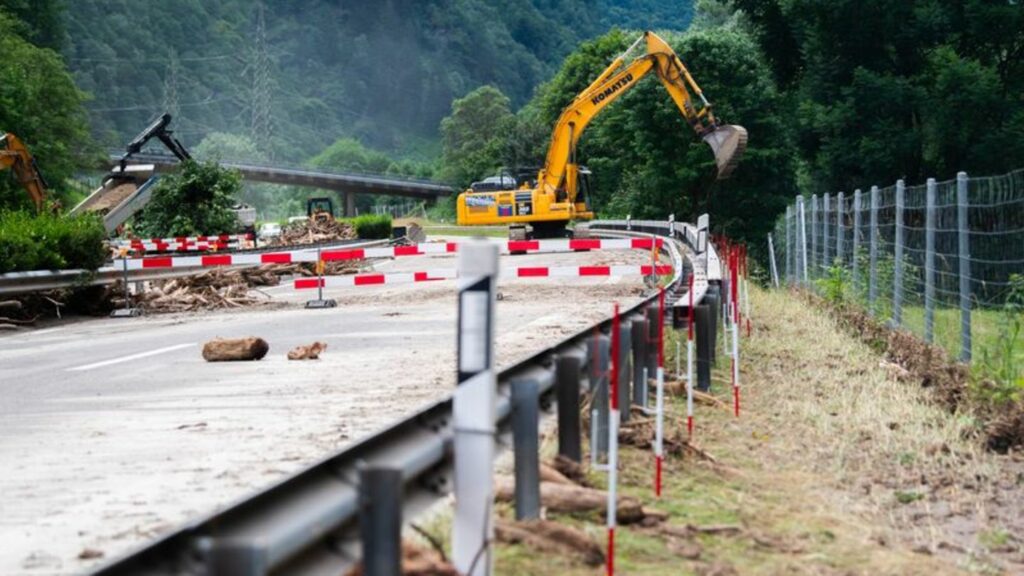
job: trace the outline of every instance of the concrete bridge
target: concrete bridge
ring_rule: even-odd
[[[386,175],[358,173],[275,163],[258,163],[229,160],[219,161],[221,166],[238,170],[247,181],[299,186],[336,191],[342,193],[345,216],[353,216],[355,211],[355,194],[373,194],[395,196],[425,200],[432,200],[452,194],[454,190],[448,185],[428,180]],[[148,154],[135,154],[128,165],[153,165],[158,173],[175,171],[180,160],[170,155]],[[111,154],[110,166],[117,166],[121,154]]]

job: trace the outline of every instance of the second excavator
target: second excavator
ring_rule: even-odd
[[[563,110],[554,128],[543,168],[538,173],[523,177],[503,175],[476,183],[468,190],[459,195],[457,203],[457,220],[459,225],[509,225],[512,239],[571,236],[566,226],[573,220],[587,220],[594,217],[590,194],[589,170],[577,163],[576,150],[578,141],[588,124],[608,105],[637,84],[646,75],[653,71],[666,89],[688,123],[714,152],[718,179],[728,178],[736,168],[746,148],[747,132],[742,126],[721,124],[712,111],[712,107],[674,50],[660,37],[648,30],[610,65]],[[646,50],[643,54],[627,62],[640,43],[646,41]]]

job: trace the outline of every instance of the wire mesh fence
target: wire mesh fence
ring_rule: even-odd
[[[775,226],[774,245],[785,282],[857,302],[877,318],[947,349],[951,356],[969,363],[976,355],[1008,354],[1020,361],[1024,346],[1005,343],[1004,313],[1015,286],[1020,287],[1024,273],[1024,169],[990,177],[969,177],[963,172],[954,180],[908,185],[901,181],[889,186],[797,198]]]

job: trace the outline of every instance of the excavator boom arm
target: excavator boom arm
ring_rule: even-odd
[[[604,108],[638,83],[644,76],[654,71],[689,124],[714,149],[719,179],[729,177],[746,147],[746,132],[742,127],[719,125],[702,91],[671,47],[653,32],[647,32],[625,53],[614,60],[563,112],[554,128],[544,168],[538,179],[553,190],[567,188],[570,201],[576,199],[573,186],[566,186],[570,164],[576,164],[574,156],[579,139],[587,126]],[[640,41],[647,39],[647,53],[624,65],[626,57]],[[694,100],[691,92],[697,96],[698,102]]]
[[[17,180],[25,188],[34,204],[37,211],[41,211],[44,207],[47,194],[47,185],[37,166],[34,158],[20,139],[11,133],[0,134],[0,168],[11,168]]]

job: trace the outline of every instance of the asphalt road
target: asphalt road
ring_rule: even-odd
[[[274,302],[264,307],[128,319],[89,319],[0,336],[0,438],[0,574],[65,574],[79,572],[200,514],[208,513],[280,478],[450,391],[454,385],[455,303],[454,281],[410,285],[328,289],[339,308],[307,311],[300,306],[312,293],[297,293],[287,285],[266,290]],[[610,313],[613,299],[628,304],[640,296],[640,278],[501,280],[504,297],[498,307],[498,363],[506,364],[532,352],[554,338],[577,331]],[[203,343],[213,337],[251,336],[265,337],[272,349],[262,362],[206,363],[199,354]],[[639,251],[517,256],[517,265],[554,265],[640,263],[647,257]],[[455,266],[451,257],[420,257],[381,262],[376,269],[394,271]],[[329,346],[320,361],[289,362],[284,355],[292,346],[323,340]]]

